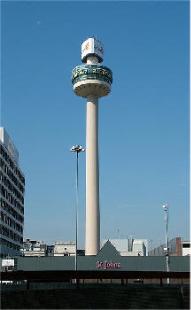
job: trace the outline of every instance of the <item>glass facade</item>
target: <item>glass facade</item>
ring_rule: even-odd
[[[79,81],[91,79],[99,80],[104,81],[110,84],[111,86],[112,82],[112,71],[108,68],[106,66],[96,65],[79,65],[74,68],[72,72],[72,83],[73,85]]]

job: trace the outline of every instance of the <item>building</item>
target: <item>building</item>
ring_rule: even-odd
[[[135,239],[133,240],[132,251],[132,255],[135,256],[147,256],[148,254],[148,241],[145,239]]]
[[[191,242],[189,241],[182,241],[182,256],[190,256],[191,254]]]
[[[191,254],[190,247],[190,241],[183,241],[182,242],[181,237],[176,237],[168,241],[169,255],[172,256],[184,256],[189,255]],[[149,256],[165,256],[166,252],[165,250],[166,246],[167,245],[163,244],[149,251]]]
[[[39,241],[27,239],[25,239],[23,243],[23,248],[22,252],[23,256],[46,256],[47,254],[47,246],[43,241]]]
[[[126,272],[135,273],[135,280],[139,277],[142,272],[150,273],[153,272],[166,272],[166,266],[165,261],[166,261],[164,256],[157,257],[141,256],[121,256],[120,254],[112,244],[109,239],[103,246],[97,255],[87,256],[78,256],[78,271],[86,272],[85,271],[92,273],[94,271],[98,272],[102,271],[113,272],[113,279],[115,279],[115,275],[118,271],[119,273]],[[75,270],[75,258],[72,254],[71,256],[53,257],[18,257],[14,258],[15,264],[15,270],[30,271],[51,271],[59,272],[63,271],[65,272]],[[188,256],[180,257],[175,257],[171,256],[171,267],[170,271],[179,273],[183,273],[185,272],[189,273],[190,269],[190,261]],[[125,276],[126,279],[131,279],[131,274]],[[3,259],[0,259],[0,269],[2,265]],[[52,273],[52,274],[55,279],[55,273]],[[121,279],[121,273],[118,278]],[[184,278],[184,274],[180,275]],[[104,276],[103,272],[101,277]],[[99,274],[96,275],[100,278]],[[88,276],[87,279],[91,279]],[[59,275],[57,273],[57,278]],[[112,274],[111,277],[112,280]]]
[[[71,241],[65,241],[67,242],[61,241],[56,241],[54,247],[54,256],[74,256],[75,254],[75,242]]]
[[[0,253],[1,257],[20,255],[20,248],[22,248],[23,240],[24,211],[24,201],[25,183],[25,179],[24,175],[19,166],[19,154],[16,148],[8,134],[3,127],[0,127],[0,226],[1,224],[0,233]]]
[[[48,256],[37,257],[25,257],[20,256],[14,257],[13,262],[11,262],[6,259],[0,259],[0,270],[5,271],[10,264],[11,263],[17,273],[11,272],[2,272],[2,276],[3,281],[11,280],[18,281],[25,279],[26,283],[26,287],[29,291],[30,283],[39,281],[41,289],[43,281],[50,289],[50,282],[55,283],[56,287],[58,283],[63,282],[64,286],[73,283],[77,284],[92,283],[121,283],[122,285],[135,283],[138,284],[160,284],[160,288],[163,283],[176,284],[189,284],[190,274],[190,260],[188,256],[170,257],[170,272],[166,271],[166,256],[121,256],[108,239],[97,255],[86,256],[77,256],[77,270],[76,267],[76,257],[72,255],[70,256],[56,256],[52,257]],[[107,293],[108,286],[105,290],[104,294]]]
[[[43,309],[114,309],[189,309],[189,297],[190,261],[188,256],[171,257],[170,272],[166,272],[165,257],[133,256],[130,257],[122,256],[108,240],[97,255],[87,256],[78,256],[77,270],[75,265],[76,260],[74,256],[50,257],[18,257],[14,258],[14,272],[4,272],[7,267],[7,262],[0,259],[2,289],[10,291],[6,298],[17,300],[6,304],[4,309],[23,308],[27,309],[29,305],[34,309],[38,309],[40,304]],[[37,292],[40,290],[38,294],[34,294],[34,288]],[[22,299],[26,300],[25,305]]]
[[[148,254],[148,240],[146,239],[122,238],[124,239],[109,239],[109,240],[111,243],[116,249],[120,254],[122,256],[147,256]],[[107,240],[103,240],[102,243],[102,247],[107,241]]]
[[[54,256],[54,245],[47,245],[46,255],[49,256]]]
[[[25,239],[23,243],[22,256],[31,256],[29,257],[36,256],[40,257],[47,256],[75,256],[75,242],[73,241],[56,241],[54,244],[50,245],[47,244],[43,241],[32,240],[28,238],[29,239]],[[84,250],[78,249],[77,252],[79,256],[82,256],[86,254],[84,254]]]

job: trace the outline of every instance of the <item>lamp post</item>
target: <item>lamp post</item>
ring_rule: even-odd
[[[78,239],[78,213],[79,197],[78,180],[78,155],[80,152],[84,152],[85,150],[82,146],[78,145],[74,145],[76,146],[71,146],[73,147],[69,150],[72,152],[75,152],[76,154],[76,198],[75,215],[75,271],[77,271],[77,257]]]
[[[168,204],[165,204],[161,207],[163,207],[164,213],[165,229],[165,249],[164,247],[166,258],[166,271],[169,272],[169,253],[168,236],[168,222],[169,218],[168,215],[169,211],[169,207]],[[169,278],[167,278],[167,284],[169,284]]]

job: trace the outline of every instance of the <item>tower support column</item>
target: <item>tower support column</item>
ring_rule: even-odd
[[[86,127],[86,230],[85,251],[86,255],[96,255],[100,248],[100,222],[99,199],[99,166],[98,143],[98,99],[94,96],[89,96],[87,99],[87,104]]]
[[[103,60],[103,47],[100,41],[93,37],[83,42],[81,46],[81,59],[84,64],[76,66],[72,71],[72,79],[73,89],[76,95],[87,99],[86,137],[86,223],[85,246],[85,255],[97,255],[100,249],[100,222],[99,199],[99,174],[98,141],[98,99],[109,94],[111,90],[111,86],[113,79],[111,70],[107,67],[100,64]]]

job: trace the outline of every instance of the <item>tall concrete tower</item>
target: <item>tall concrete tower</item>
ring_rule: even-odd
[[[99,172],[98,149],[98,97],[107,96],[111,89],[112,79],[112,71],[108,68],[99,64],[103,61],[103,48],[101,42],[94,38],[88,38],[83,44],[82,42],[81,51],[81,59],[84,64],[75,67],[72,72],[72,79],[73,89],[76,95],[83,97],[87,99],[86,133],[86,227],[85,250],[85,255],[96,255],[100,248],[100,223],[99,200]]]

